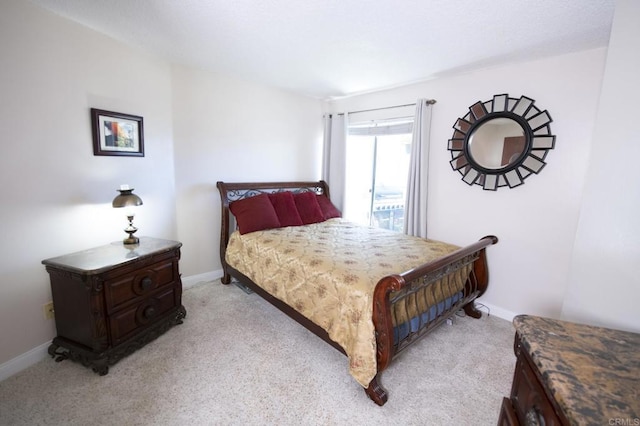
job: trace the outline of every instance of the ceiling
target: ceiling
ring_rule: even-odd
[[[329,99],[392,87],[508,62],[523,61],[588,49],[607,46],[614,12],[615,0],[134,0],[30,0],[34,3],[113,38],[161,56],[172,62],[236,76],[320,99]]]

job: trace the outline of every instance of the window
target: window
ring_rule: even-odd
[[[402,232],[404,225],[404,206],[410,159],[413,117],[389,120],[376,120],[358,123],[350,123],[346,146],[346,190],[344,214],[347,219],[359,223]]]

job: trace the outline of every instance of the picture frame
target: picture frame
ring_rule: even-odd
[[[91,113],[93,140],[94,156],[133,156],[144,157],[144,142],[143,117],[99,109],[91,108]]]

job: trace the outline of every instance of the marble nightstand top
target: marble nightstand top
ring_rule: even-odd
[[[640,334],[532,316],[522,315],[514,318],[513,323],[522,344],[522,349],[528,353],[541,374],[542,381],[570,422],[577,425],[640,425]]]
[[[142,257],[150,256],[176,249],[181,247],[182,243],[175,241],[159,239],[147,237],[140,237],[140,242],[137,244],[124,244],[120,241],[115,242],[105,245],[57,257],[43,260],[43,265],[54,267],[58,269],[86,275],[96,275],[117,266],[121,266]]]

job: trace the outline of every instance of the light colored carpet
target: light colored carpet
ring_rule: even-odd
[[[512,348],[514,332],[510,322],[491,316],[479,320],[455,316],[453,325],[445,324],[408,350],[382,374],[381,383],[389,393],[389,400],[383,408],[375,405],[348,372],[347,358],[255,294],[247,295],[234,286],[223,286],[218,281],[199,284],[183,292],[183,303],[188,311],[186,321],[110,368],[109,374],[101,377],[78,364],[67,360],[60,363],[47,359],[0,383],[0,425],[225,425],[240,424],[317,425],[496,425],[502,397],[509,394],[515,360]]]

